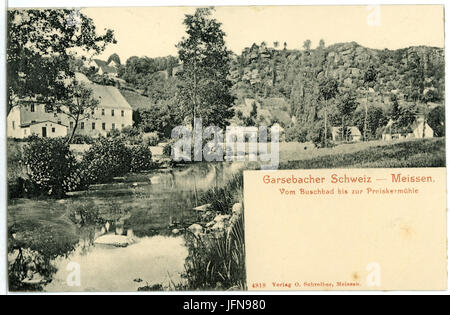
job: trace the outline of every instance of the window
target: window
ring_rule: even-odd
[[[80,127],[82,129],[84,129],[84,122],[81,122]]]
[[[57,123],[61,125],[62,125],[61,119],[60,121],[59,119]]]
[[[53,126],[52,131],[52,133],[55,133],[55,128]]]
[[[24,129],[24,135],[27,135],[27,129]]]
[[[95,122],[93,122],[92,125],[92,130],[95,130]]]
[[[104,116],[105,114],[105,110],[103,107],[102,110],[101,115]]]
[[[35,112],[35,105],[33,104],[31,104],[31,110],[30,108],[31,112]]]
[[[124,117],[124,110],[121,110],[121,116]]]
[[[114,116],[114,109],[112,109],[111,112],[111,116]]]
[[[70,125],[70,129],[73,129],[74,124],[71,120]]]
[[[115,128],[115,123],[112,123],[112,130],[116,129]]]
[[[12,128],[14,131],[15,127],[15,121],[12,121]]]
[[[102,129],[105,130],[106,130],[106,124],[104,123],[102,123]]]
[[[121,125],[122,129],[126,126],[124,124]]]
[[[95,110],[94,109],[91,111],[91,115],[94,115],[95,114]]]

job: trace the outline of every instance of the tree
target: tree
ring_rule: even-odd
[[[337,105],[338,113],[341,119],[341,124],[342,140],[347,139],[347,134],[346,130],[349,121],[352,116],[358,105],[358,103],[354,94],[354,93],[349,92],[344,94],[339,98]]]
[[[325,101],[324,116],[324,144],[326,147],[327,143],[327,119],[328,101],[333,98],[335,97],[338,92],[338,84],[336,80],[332,78],[323,77],[320,81],[319,84],[319,88],[320,98]]]
[[[366,70],[364,74],[363,80],[364,84],[366,87],[366,98],[365,111],[365,115],[363,131],[363,137],[364,141],[368,141],[368,110],[369,94],[369,90],[374,84],[377,78],[377,72],[373,64],[371,64]]]
[[[71,83],[71,89],[70,93],[71,99],[69,99],[63,104],[56,104],[56,111],[61,113],[67,116],[74,121],[74,126],[71,134],[67,142],[70,144],[74,136],[78,126],[79,122],[80,122],[91,117],[92,114],[99,104],[99,100],[96,99],[93,94],[93,90],[87,86],[84,82],[79,82],[75,79],[72,85]]]
[[[401,108],[399,117],[397,121],[400,128],[407,128],[411,126],[416,120],[416,119],[419,109],[416,103],[405,103]]]
[[[391,117],[393,121],[395,121],[399,118],[400,114],[400,110],[398,98],[396,94],[392,94],[390,97],[390,101],[392,102],[392,108]]]
[[[171,137],[171,133],[172,129],[181,123],[179,116],[180,116],[175,105],[175,99],[171,99],[173,100],[161,101],[145,109],[139,109],[133,112],[133,120],[136,126],[137,127],[146,133],[151,132],[157,132],[158,136],[161,138],[167,139]]]
[[[108,65],[111,61],[113,61],[117,63],[117,65],[121,65],[120,57],[119,56],[117,53],[112,53],[114,54],[110,55],[107,61]]]
[[[305,40],[303,44],[303,47],[305,51],[310,51],[311,47],[311,40],[307,39],[309,40]]]
[[[227,120],[233,116],[232,106],[235,98],[231,95],[231,82],[227,78],[230,68],[230,51],[226,48],[224,38],[225,34],[221,28],[221,23],[211,17],[212,9],[199,7],[193,15],[186,15],[184,21],[186,27],[187,37],[183,37],[177,46],[180,60],[183,64],[183,70],[177,73],[180,80],[178,91],[178,96],[184,118],[192,124],[195,118],[201,118],[204,124],[222,127],[227,126]]]
[[[93,55],[101,53],[109,43],[116,43],[113,31],[108,29],[104,34],[98,35],[93,21],[84,14],[76,10],[62,9],[36,9],[24,10],[15,9],[7,11],[7,85],[8,107],[18,105],[20,100],[26,99],[50,105],[66,101],[70,96],[70,87],[66,85],[67,79],[74,79],[74,73],[71,68],[70,60],[74,58],[75,50],[80,50],[87,54]]]
[[[420,57],[416,51],[411,51],[413,52],[408,52],[406,57],[407,61],[406,70],[403,80],[406,87],[406,96],[407,100],[416,102],[420,101],[423,96],[425,78],[424,73],[424,68],[423,63]]]
[[[324,49],[325,47],[325,43],[324,39],[320,39],[318,47],[320,49]]]
[[[433,130],[436,137],[441,137],[445,136],[445,110],[444,106],[437,106],[431,110],[428,114],[428,118],[427,119],[428,123]]]
[[[354,123],[361,131],[367,123],[367,139],[374,139],[380,136],[381,129],[387,125],[388,119],[383,110],[380,106],[372,105],[374,104],[370,104],[367,108],[362,106],[357,109],[354,114]]]

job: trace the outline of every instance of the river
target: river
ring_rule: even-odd
[[[168,170],[164,169],[140,174],[130,174],[122,178],[117,178],[114,183],[94,186],[87,191],[72,193],[68,198],[61,200],[45,200],[15,199],[10,201],[8,207],[8,227],[14,227],[14,237],[22,241],[31,238],[32,249],[37,250],[42,257],[32,259],[33,264],[26,260],[27,268],[32,269],[24,283],[40,284],[39,289],[51,292],[80,291],[135,291],[142,286],[160,284],[168,288],[182,281],[181,275],[188,252],[182,232],[175,235],[172,231],[189,225],[197,220],[199,212],[191,209],[199,205],[199,194],[212,187],[223,185],[234,175],[242,170],[245,164],[235,163],[200,163]],[[101,223],[82,227],[73,224],[69,214],[71,210],[78,207],[85,207],[98,210],[104,219]],[[96,239],[105,235],[119,235],[130,238],[134,241],[126,247],[120,247],[95,243]],[[47,269],[37,266],[39,261],[48,261]],[[59,251],[45,248],[49,244],[55,244]],[[39,269],[47,271],[44,276],[38,273]],[[75,245],[72,247],[63,243],[71,241]],[[17,253],[10,252],[9,256],[14,258]],[[48,238],[44,237],[48,231]]]

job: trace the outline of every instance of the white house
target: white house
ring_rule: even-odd
[[[415,121],[411,127],[412,129],[412,134],[413,134],[415,138],[433,138],[434,134],[434,132],[432,128],[426,123],[423,117],[420,117]]]
[[[93,68],[100,75],[106,75],[112,77],[117,77],[118,73],[117,69],[118,69],[119,65],[116,61],[112,60],[108,63],[102,60],[98,59],[92,59],[87,66]]]
[[[343,140],[342,135],[342,127],[332,127],[331,130],[332,136],[332,140],[336,142],[339,141],[344,141],[344,140],[353,142],[357,142],[361,141],[362,135],[358,127],[354,126],[351,126],[347,127],[346,133]]]
[[[97,108],[91,113],[89,118],[80,120],[76,130],[76,134],[83,134],[95,137],[101,135],[106,135],[108,131],[115,129],[121,129],[132,124],[132,108],[117,88],[112,86],[107,86],[96,84],[91,82],[82,74],[76,72],[76,80],[86,82],[87,86],[93,90],[93,96],[99,100]],[[43,137],[61,137],[71,133],[75,125],[75,121],[68,116],[61,112],[48,112],[43,104],[35,103],[27,103],[27,104],[13,107],[10,111],[7,118],[7,133],[8,137],[19,138],[25,138],[33,134]]]
[[[384,128],[382,135],[382,140],[389,141],[394,139],[417,138],[433,138],[434,134],[433,130],[425,121],[423,117],[418,117],[411,125],[405,128],[398,128],[392,118]]]

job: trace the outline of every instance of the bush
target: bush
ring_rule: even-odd
[[[75,134],[72,139],[71,142],[71,144],[91,144],[95,141],[94,140],[91,136],[78,134]]]
[[[82,164],[82,174],[83,182],[85,186],[96,183],[105,183],[111,181],[115,177],[124,175],[130,171],[131,159],[130,150],[125,145],[121,139],[117,138],[99,138],[88,150],[83,157]]]
[[[144,144],[146,144],[148,146],[157,146],[158,144],[160,139],[159,138],[158,133],[154,132],[150,132],[152,133],[145,134],[144,137]]]
[[[102,224],[104,223],[100,216],[100,213],[98,208],[93,201],[87,201],[89,202],[84,202],[73,207],[69,209],[68,215],[71,221],[81,227],[98,224]]]
[[[80,180],[78,174],[78,166],[75,157],[71,152],[67,143],[62,138],[37,138],[32,140],[29,144],[24,147],[23,155],[24,163],[27,168],[27,174],[31,183],[42,193],[48,195],[56,197],[60,197],[64,196],[66,192],[75,189],[79,184]]]
[[[121,134],[125,137],[128,138],[132,138],[139,137],[141,134],[140,130],[132,126],[126,126],[121,130]]]
[[[112,138],[117,138],[121,136],[121,133],[119,129],[113,129],[107,132],[107,137]]]
[[[129,149],[130,151],[131,160],[130,171],[135,172],[150,170],[152,167],[152,154],[148,146],[141,144],[141,145],[133,147]]]
[[[167,157],[171,157],[172,147],[172,145],[178,140],[174,139],[171,139],[164,145],[163,150],[163,155]]]
[[[7,191],[9,200],[11,198],[19,198],[23,197],[24,189],[24,179],[20,177],[16,177],[16,178],[9,180],[8,181],[8,187]]]
[[[126,126],[128,127],[124,127],[122,130],[116,129],[112,130],[107,133],[107,137],[110,138],[119,138],[127,144],[132,145],[138,145],[142,143],[143,142],[141,133],[138,129],[131,126]]]
[[[291,142],[299,142],[304,143],[302,142],[307,142],[307,136],[308,132],[307,128],[304,127],[299,124],[297,124],[288,128],[287,128],[285,137],[286,141]]]

